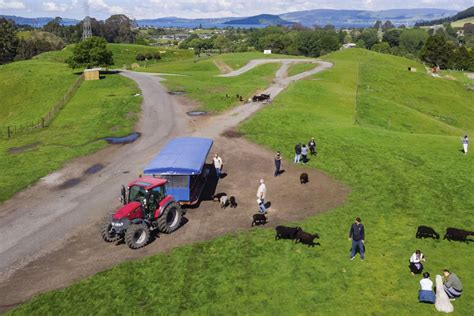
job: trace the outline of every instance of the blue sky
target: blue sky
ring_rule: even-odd
[[[57,16],[73,18],[82,18],[84,10],[83,2],[88,1],[90,9],[90,15],[102,19],[106,18],[112,14],[122,13],[138,19],[171,16],[177,16],[186,18],[240,16],[247,16],[265,13],[276,14],[295,11],[324,8],[337,9],[356,9],[379,10],[399,8],[440,8],[456,10],[461,10],[474,5],[474,0],[348,0],[262,0],[127,0],[4,0],[0,0],[0,14],[30,17],[51,16]]]

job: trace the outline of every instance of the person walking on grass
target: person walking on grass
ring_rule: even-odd
[[[278,150],[274,158],[275,168],[274,176],[276,177],[276,176],[280,175],[281,161],[281,154]]]
[[[365,254],[364,243],[365,233],[364,226],[361,222],[361,218],[357,217],[354,222],[351,226],[349,234],[349,240],[350,242],[352,239],[352,244],[350,258],[352,260],[356,259],[355,258],[356,249],[359,248],[359,251],[361,260],[365,260],[364,252]]]
[[[463,150],[465,155],[467,154],[469,145],[469,140],[467,135],[466,135],[461,139],[463,146]]]
[[[295,145],[295,154],[294,163],[296,164],[300,162],[301,152],[301,144],[299,143]]]
[[[213,159],[214,166],[216,171],[216,175],[218,179],[220,179],[222,170],[223,164],[222,158],[216,153],[214,158]]]
[[[443,274],[445,278],[444,286],[444,290],[450,299],[455,300],[453,299],[458,298],[462,295],[463,287],[463,286],[460,280],[456,274],[451,272],[447,269],[443,269]]]
[[[266,186],[264,180],[265,179],[260,179],[260,184],[258,188],[256,196],[257,196],[257,201],[259,208],[259,212],[263,214],[265,214],[267,211],[265,205],[266,190]]]
[[[307,159],[308,149],[305,144],[303,144],[301,150],[301,155],[303,164],[306,164],[308,160]]]
[[[313,136],[309,142],[308,141],[308,146],[310,150],[310,153],[312,156],[317,154],[316,151],[316,142]]]

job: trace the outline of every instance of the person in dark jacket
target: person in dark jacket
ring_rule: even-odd
[[[361,260],[365,260],[364,254],[365,250],[364,247],[364,243],[365,233],[364,226],[365,225],[361,224],[361,220],[358,216],[352,225],[350,229],[349,236],[349,241],[353,240],[352,241],[352,246],[351,250],[350,259],[353,260],[355,259],[356,248],[358,247],[359,249]]]
[[[281,154],[278,150],[274,158],[275,168],[274,176],[276,177],[276,176],[280,175],[281,161]]]
[[[301,154],[301,144],[299,143],[295,145],[295,154],[294,163],[298,163],[300,162]]]
[[[310,150],[310,154],[312,155],[316,155],[317,154],[316,151],[316,142],[314,138],[314,137],[308,142],[308,146]]]

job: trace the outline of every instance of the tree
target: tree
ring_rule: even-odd
[[[113,15],[106,20],[103,27],[103,34],[107,41],[113,43],[135,43],[136,33],[133,29],[134,22],[126,16],[122,14]]]
[[[81,68],[79,67],[91,68],[99,66],[102,67],[106,67],[114,64],[113,57],[113,53],[107,49],[107,43],[105,39],[100,37],[92,37],[76,45],[73,50],[73,55],[66,61],[71,68]]]
[[[428,38],[422,50],[421,54],[421,58],[431,66],[438,66],[441,68],[447,68],[450,60],[450,56],[452,51],[450,46],[446,40],[445,36],[441,35],[435,35]]]
[[[389,54],[391,53],[390,46],[387,42],[383,42],[381,43],[377,43],[373,45],[371,50],[381,53]]]
[[[382,22],[383,21],[377,20],[374,25],[373,27],[374,29],[378,29],[382,27]]]
[[[400,35],[400,46],[404,47],[407,51],[414,54],[420,51],[423,47],[429,36],[425,30],[416,28],[414,29],[404,29]]]
[[[13,61],[15,57],[17,49],[18,44],[18,40],[16,36],[16,31],[15,22],[11,21],[4,18],[0,18],[0,64],[4,64]]]
[[[370,49],[373,45],[379,41],[378,38],[378,33],[376,29],[370,28],[366,28],[368,29],[364,29],[360,37],[360,39],[364,41],[365,45],[365,48]]]
[[[393,23],[389,20],[387,20],[382,26],[382,30],[385,31],[390,29],[394,29],[395,28],[395,24],[394,26]]]
[[[213,46],[217,49],[218,49],[220,53],[224,52],[228,52],[232,51],[232,47],[233,45],[232,41],[225,36],[221,35],[218,35],[213,41]]]
[[[391,47],[399,46],[400,42],[400,36],[402,32],[402,30],[394,28],[392,29],[386,30],[383,35],[383,41],[388,43]]]

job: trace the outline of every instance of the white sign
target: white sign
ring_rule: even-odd
[[[272,53],[271,50],[264,50],[264,54],[267,55],[271,54]]]

